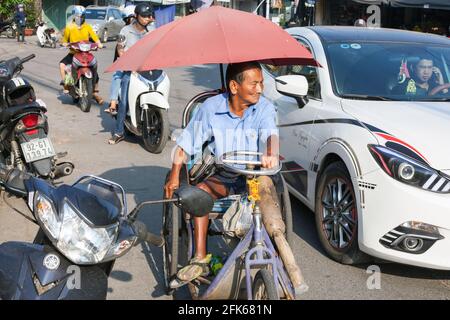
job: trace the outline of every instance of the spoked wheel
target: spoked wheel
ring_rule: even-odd
[[[91,107],[91,104],[93,96],[93,80],[85,77],[81,77],[79,81],[81,82],[80,95],[78,103],[80,108],[83,112],[89,112]]]
[[[165,284],[166,294],[169,295],[173,294],[174,290],[170,288],[170,283],[176,276],[177,271],[178,267],[178,254],[179,232],[179,208],[174,205],[175,204],[163,204],[163,212],[162,221],[163,229],[162,231],[165,242],[163,249],[164,280]]]
[[[252,296],[253,300],[279,300],[278,292],[277,292],[275,283],[272,275],[269,271],[265,269],[260,269],[257,273],[253,281],[252,288]]]
[[[165,146],[167,142],[169,134],[169,123],[168,118],[167,111],[159,108],[151,107],[143,111],[142,135],[145,149],[152,153],[161,153]]]
[[[188,227],[185,221],[182,217],[182,211],[174,204],[163,204],[162,225],[162,236],[164,237],[165,243],[163,247],[163,259],[164,281],[167,296],[168,295],[175,295],[176,291],[175,289],[170,288],[170,283],[176,276],[179,265],[186,266],[189,260],[189,251],[192,246],[192,237],[189,236],[188,231]],[[180,172],[180,184],[186,183],[187,179],[186,168],[184,165]],[[167,182],[169,177],[170,171],[166,176],[165,182]]]
[[[6,30],[6,34],[7,38],[15,38],[15,30],[11,27]]]
[[[336,261],[346,264],[351,264],[365,262],[367,256],[360,251],[358,245],[358,219],[355,193],[350,176],[345,166],[342,162],[336,162],[329,165],[324,171],[321,176],[316,197],[316,226],[321,244],[329,255]]]

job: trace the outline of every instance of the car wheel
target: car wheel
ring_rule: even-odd
[[[320,176],[316,196],[315,217],[316,227],[321,244],[329,256],[333,259],[344,264],[355,264],[367,262],[368,256],[361,252],[358,245],[358,217],[355,192],[346,166],[341,162],[335,162],[328,165]]]
[[[101,36],[101,40],[104,44],[105,43],[108,41],[108,31],[105,29],[104,29]]]

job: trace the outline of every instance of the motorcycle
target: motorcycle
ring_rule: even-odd
[[[47,109],[45,103],[35,97],[34,89],[28,81],[19,76],[24,63],[34,58],[34,53],[22,59],[16,57],[0,62],[0,163],[6,165],[10,168],[17,168],[37,175],[44,178],[52,179],[71,174],[74,167],[72,163],[68,162],[57,163],[58,159],[64,154],[56,154],[50,139],[47,135],[49,128],[46,113]]]
[[[95,82],[94,74],[93,70],[97,67],[97,60],[91,52],[97,50],[98,46],[96,43],[92,43],[88,41],[82,41],[80,42],[70,43],[69,47],[77,52],[73,56],[72,65],[66,66],[66,77],[65,84],[68,88],[69,93],[73,100],[80,108],[84,112],[89,112],[90,110],[94,92]]]
[[[43,22],[37,24],[36,34],[38,38],[38,42],[41,47],[49,46],[52,48],[56,48],[57,39],[56,38],[56,34],[54,28],[48,28],[48,26]]]
[[[0,24],[0,34],[5,34],[7,38],[15,38],[17,29],[15,22],[4,22]]]
[[[127,211],[126,196],[122,187],[116,183],[94,176],[84,176],[72,185],[62,185],[56,188],[47,182],[16,170],[7,170],[0,166],[0,185],[4,186],[7,192],[26,199],[36,221],[40,228],[33,243],[15,242],[7,242],[0,245],[0,299],[50,300],[57,299],[105,299],[107,295],[108,279],[116,259],[126,254],[134,246],[144,241],[159,247],[164,246],[164,239],[147,231],[146,226],[136,219],[141,208],[146,205],[171,201],[177,203],[186,210],[197,210],[201,204],[209,211],[212,206],[212,199],[201,200],[204,192],[194,187],[189,187],[180,192],[177,199],[170,200],[148,201],[138,204],[129,214]]]
[[[169,135],[169,131],[168,108],[169,110],[168,98],[170,90],[170,79],[164,71],[160,70],[151,70],[153,71],[135,72],[131,73],[128,94],[128,111],[125,120],[125,127],[128,133],[141,137],[143,140],[144,148],[151,153],[161,153],[167,142]]]

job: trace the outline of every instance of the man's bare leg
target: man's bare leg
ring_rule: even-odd
[[[65,64],[61,63],[60,64],[60,73],[62,81],[66,80],[65,79]]]
[[[104,101],[102,97],[98,94],[99,90],[99,86],[98,81],[96,84],[95,82],[94,88],[94,92],[93,96],[97,103],[101,105],[102,103],[103,105]]]
[[[195,231],[194,229],[195,252],[195,257],[200,259],[206,257],[206,248],[207,234],[209,219],[208,215],[203,217],[194,217],[194,223]],[[227,188],[217,179],[211,176],[208,180],[197,185],[197,187],[207,192],[212,196],[214,200],[225,197],[229,194]]]

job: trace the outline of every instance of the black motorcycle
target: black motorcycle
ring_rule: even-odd
[[[142,202],[128,214],[125,193],[121,186],[113,182],[94,176],[84,176],[72,185],[63,185],[56,187],[43,180],[17,170],[6,170],[0,166],[0,183],[8,192],[26,199],[36,221],[40,228],[33,243],[15,242],[6,242],[0,245],[0,299],[50,300],[57,299],[105,299],[107,295],[108,279],[116,259],[125,254],[134,246],[143,241],[160,247],[164,245],[164,239],[148,232],[144,224],[136,220],[139,211],[145,205],[167,202],[174,202],[186,211],[204,214],[210,211],[213,205],[213,200],[207,193],[195,187],[187,186],[180,188],[175,199]]]
[[[10,21],[6,21],[4,22],[0,22],[0,35],[5,34],[7,38],[15,38],[17,29],[17,27],[15,23]]]
[[[30,172],[44,178],[52,179],[71,174],[73,170],[73,164],[69,162],[56,163],[58,159],[50,139],[47,135],[49,128],[46,113],[46,106],[41,100],[37,100],[32,86],[27,80],[18,76],[23,68],[24,63],[34,58],[34,54],[21,59],[17,57],[7,60],[0,61],[0,162],[10,167]],[[60,153],[59,157],[65,156]]]

